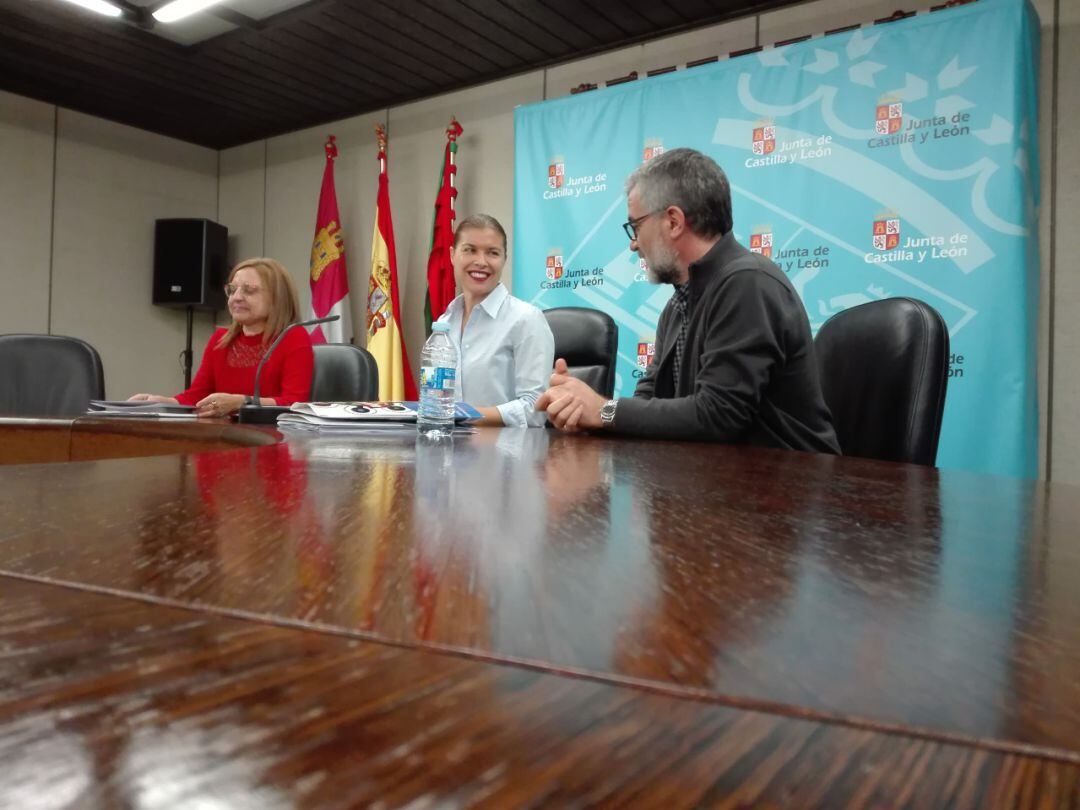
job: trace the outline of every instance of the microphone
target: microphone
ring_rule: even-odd
[[[276,424],[277,416],[290,410],[289,406],[262,406],[260,400],[260,391],[261,375],[267,361],[289,331],[297,327],[305,327],[340,320],[339,314],[325,317],[307,320],[290,324],[282,330],[263,356],[256,370],[254,387],[253,404],[241,406],[237,420],[242,423],[253,424]]]

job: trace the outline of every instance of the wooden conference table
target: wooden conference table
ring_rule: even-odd
[[[901,465],[732,447],[562,436],[550,431],[485,430],[447,446],[417,445],[412,437],[316,437],[212,423],[0,420],[0,462],[0,494],[0,807],[306,807],[488,805],[778,806],[1080,806],[1080,488]]]

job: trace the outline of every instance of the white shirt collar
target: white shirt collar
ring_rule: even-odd
[[[477,305],[481,308],[493,319],[496,318],[503,304],[509,297],[509,292],[501,282]],[[447,307],[448,311],[452,310],[455,312],[464,312],[464,295],[458,295]]]
[[[484,300],[480,302],[479,306],[484,309],[491,318],[495,319],[502,305],[509,296],[508,290],[500,281],[488,296]]]

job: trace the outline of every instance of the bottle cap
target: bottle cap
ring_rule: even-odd
[[[432,324],[432,332],[449,332],[450,328],[449,324],[444,322],[436,322]]]

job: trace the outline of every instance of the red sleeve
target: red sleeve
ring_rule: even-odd
[[[216,330],[211,336],[204,350],[199,368],[190,388],[175,397],[181,405],[194,405],[202,399],[215,391],[215,377],[213,365],[214,347],[227,330],[223,328]]]
[[[314,358],[310,336],[305,327],[295,327],[285,338],[277,351],[284,353],[281,380],[281,393],[273,398],[278,406],[286,406],[310,400]]]

